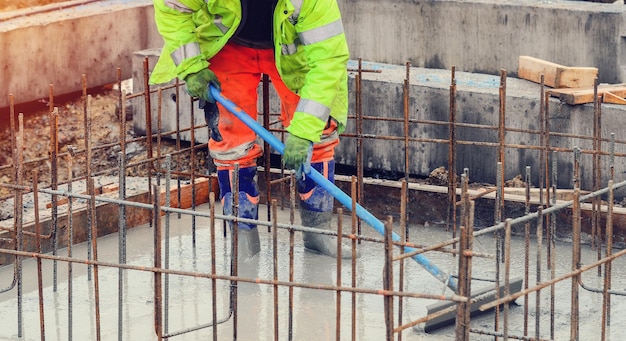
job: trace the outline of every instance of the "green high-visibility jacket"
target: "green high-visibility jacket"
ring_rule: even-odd
[[[347,65],[349,53],[338,6],[336,0],[278,0],[274,13],[273,33],[276,65],[284,83],[301,98],[288,131],[293,134],[317,143],[330,115],[338,122],[338,133],[344,132],[347,119],[348,100],[347,79]],[[208,60],[217,54],[234,34],[241,21],[241,4],[239,0],[154,0],[156,25],[164,40],[164,46],[158,62],[151,75],[150,82],[156,84],[167,82],[177,77],[183,80],[186,76],[209,66]],[[254,13],[248,13],[249,20],[254,20]]]

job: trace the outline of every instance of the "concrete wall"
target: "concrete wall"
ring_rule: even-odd
[[[87,74],[87,87],[94,87],[117,82],[117,67],[121,68],[123,79],[131,78],[131,58],[133,52],[142,49],[161,46],[162,41],[154,25],[152,0],[136,0],[132,1],[110,0],[36,14],[32,14],[32,10],[4,13],[0,18],[0,63],[2,69],[0,76],[3,92],[0,96],[0,107],[8,107],[10,93],[14,95],[16,103],[23,103],[49,97],[49,83],[54,85],[54,95],[67,94],[82,90],[82,75]]]
[[[455,76],[457,86],[456,103],[456,136],[459,143],[457,148],[456,173],[461,174],[464,168],[469,168],[471,180],[475,182],[497,183],[499,104],[500,77],[489,75],[456,71]],[[363,69],[378,71],[362,73],[362,115],[386,120],[365,119],[362,126],[363,138],[364,167],[370,170],[404,173],[405,161],[403,85],[407,71],[404,66],[378,63],[362,62]],[[436,168],[448,165],[448,124],[450,116],[450,94],[451,72],[447,70],[410,67],[409,72],[409,137],[414,140],[408,144],[409,172],[414,175],[427,176]],[[529,81],[512,78],[506,78],[505,124],[508,130],[505,136],[505,181],[520,175],[525,176],[525,168],[530,165],[533,184],[539,185],[540,163],[540,86]],[[593,183],[592,158],[593,140],[571,136],[593,136],[594,105],[567,105],[552,97],[548,106],[550,132],[563,134],[551,137],[551,145],[560,149],[554,156],[557,161],[558,183],[560,188],[572,188],[574,157],[573,148],[578,147],[583,150],[580,160],[581,185],[583,189],[591,189]],[[626,114],[626,106],[603,104],[601,122],[603,142],[602,149],[607,153],[609,146],[608,140],[613,133],[617,142],[615,153],[626,153],[626,121],[622,119]],[[357,130],[355,90],[356,72],[349,72],[349,111],[350,119],[337,151],[337,163],[356,166],[357,140],[354,136]],[[176,127],[175,103],[171,99],[174,89],[162,91],[162,131],[169,131]],[[145,132],[145,106],[139,97],[134,103],[134,130],[139,133]],[[190,106],[188,97],[181,88],[181,129],[189,128]],[[159,50],[148,50],[135,53],[135,66],[141,70],[144,57],[155,60]],[[602,183],[609,181],[610,158],[606,155],[601,158],[603,173]],[[279,101],[270,86],[270,113],[279,113]],[[623,158],[616,158],[615,171],[618,181],[626,169]],[[152,128],[156,133],[157,115],[156,94],[152,94]],[[197,142],[207,142],[206,128],[201,128],[194,134]],[[135,92],[143,90],[139,71],[133,83]],[[196,108],[195,125],[205,124],[202,113]],[[357,69],[357,62],[352,60],[348,68]],[[189,133],[184,133],[183,138],[189,141]]]
[[[464,168],[469,168],[471,181],[495,183],[498,153],[499,92],[500,78],[492,75],[456,72],[457,93],[456,98],[456,121],[460,124],[476,124],[483,128],[457,126],[456,133],[458,141],[456,171],[460,175]],[[449,121],[451,71],[439,70],[412,67],[409,71],[410,78],[409,119],[415,121],[436,121],[440,124],[424,123],[410,123],[409,136],[420,141],[409,143],[409,169],[412,174],[426,176],[437,167],[448,165],[448,148],[446,144],[425,141],[429,139],[448,140],[448,128],[445,123]],[[522,146],[540,146],[540,85],[531,82],[514,78],[506,78],[505,126],[509,129],[505,136],[506,143],[512,146],[505,151],[505,181],[519,175],[524,176],[526,165],[531,167],[533,184],[538,186],[540,151]],[[588,152],[594,148],[592,140],[572,137],[576,135],[593,136],[594,105],[562,105],[558,99],[552,98],[549,105],[549,123],[551,132],[564,135],[551,137],[551,146],[563,149],[554,155],[557,161],[558,183],[560,188],[572,188],[574,156],[572,148],[579,147],[584,150],[580,160],[581,187],[585,189],[592,189],[592,155]],[[363,68],[382,71],[378,73],[363,73],[362,89],[364,94],[362,106],[366,116],[400,119],[399,122],[366,121],[363,125],[363,133],[381,137],[386,135],[400,137],[404,136],[402,88],[406,72],[405,67],[386,64],[364,63]],[[363,142],[365,168],[399,172],[404,173],[404,140],[364,139]],[[613,132],[618,143],[615,149],[615,153],[626,153],[626,122],[623,118],[626,114],[626,106],[603,104],[601,114],[601,136],[609,140]],[[356,139],[344,136],[338,152],[338,163],[356,164]],[[603,185],[609,180],[610,158],[606,155],[601,158]],[[617,158],[614,165],[617,182],[626,170],[623,158]],[[355,113],[355,100],[353,94],[350,99],[350,114]],[[345,134],[355,133],[355,122],[351,121]],[[468,141],[480,141],[491,145],[470,145]],[[354,89],[355,78],[353,73],[350,78],[350,88]],[[609,149],[609,143],[605,141],[601,147],[606,153]]]
[[[402,64],[408,61],[414,66],[449,70],[453,65],[460,71],[498,74],[503,68],[511,75],[516,75],[519,55],[528,55],[569,66],[586,66],[599,68],[599,81],[609,83],[625,82],[626,55],[624,14],[626,7],[621,1],[611,4],[558,0],[545,1],[537,0],[434,0],[427,1],[406,0],[339,0],[352,58],[394,64]]]
[[[565,65],[598,67],[600,82],[614,83],[625,82],[626,48],[624,14],[626,7],[622,4],[602,4],[578,1],[552,0],[436,0],[426,1],[404,0],[339,0],[352,58],[401,65],[408,61],[414,66],[449,70],[453,65],[460,71],[497,74],[504,68],[512,77],[516,74],[519,55],[529,55]],[[131,78],[132,53],[144,49],[162,47],[162,40],[154,26],[152,0],[105,0],[99,2],[53,11],[54,5],[19,11],[0,13],[0,64],[2,71],[0,78],[4,91],[0,96],[0,108],[8,106],[8,95],[13,93],[17,104],[49,97],[49,84],[53,84],[55,94],[66,94],[82,90],[81,75],[86,74],[89,88],[117,81],[116,68],[120,67],[124,78]]]
[[[453,66],[459,71],[469,71],[466,90],[459,86],[459,121],[497,123],[498,80],[495,76],[504,68],[510,75],[515,73],[519,55],[529,55],[566,65],[599,67],[600,82],[622,82],[626,58],[621,51],[624,44],[624,5],[555,0],[551,1],[442,0],[424,1],[384,0],[339,0],[352,57],[381,63],[377,67],[386,69],[380,76],[392,78],[376,80],[377,74],[365,74],[364,93],[364,115],[399,117],[402,113],[401,88],[405,68],[396,66],[409,61],[412,65],[429,69],[414,68],[411,88],[412,118],[447,120],[449,69]],[[0,78],[5,94],[0,97],[0,108],[8,105],[8,94],[13,93],[18,103],[49,97],[49,83],[54,85],[55,95],[81,90],[81,74],[87,74],[88,87],[116,82],[116,68],[121,67],[124,79],[131,77],[132,55],[135,51],[159,47],[163,43],[154,26],[152,2],[148,0],[124,1],[110,0],[36,15],[3,14],[0,18],[0,64],[3,68]],[[536,87],[527,94],[515,94],[513,84],[524,81],[509,78],[511,94],[507,101],[507,125],[537,129],[538,93]],[[551,110],[561,109],[551,115],[554,129],[565,132],[590,134],[591,106],[558,106],[556,100]],[[495,169],[495,151],[460,146],[458,168],[470,167],[474,180],[493,182]],[[365,140],[366,167],[396,171],[403,170],[402,148],[393,144],[389,147]],[[411,148],[411,173],[423,175],[446,163],[446,146],[415,143]],[[521,173],[526,165],[537,161],[536,151],[507,151],[507,178]],[[614,131],[621,140],[623,109],[617,106],[604,106],[603,111],[603,137]],[[445,126],[417,126],[411,128],[411,135],[447,139]],[[495,141],[493,132],[478,133],[473,129],[458,130],[459,139]],[[365,123],[373,134],[401,134],[400,129],[393,124]],[[354,163],[354,141],[344,137],[339,162]],[[562,138],[554,142],[565,148],[589,142]],[[572,160],[565,152],[560,160],[564,172]],[[537,145],[537,141],[511,137],[516,142]],[[585,158],[582,168],[588,171],[590,163]],[[562,181],[569,182],[572,176],[565,173]],[[354,101],[351,97],[351,113],[354,113]],[[173,117],[167,109],[163,116]]]

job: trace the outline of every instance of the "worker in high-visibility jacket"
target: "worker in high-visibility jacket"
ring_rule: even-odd
[[[212,84],[253,118],[257,118],[257,91],[262,74],[268,75],[281,101],[281,121],[289,133],[285,143],[283,162],[286,167],[295,170],[298,176],[298,189],[300,196],[300,216],[304,226],[325,229],[331,229],[333,197],[307,177],[301,177],[304,167],[312,167],[334,182],[334,152],[339,140],[338,135],[345,130],[348,109],[347,68],[349,53],[338,6],[335,0],[154,0],[156,25],[164,40],[164,46],[158,62],[151,75],[151,84],[167,82],[176,77],[185,80],[187,92],[192,96],[200,98],[210,108],[217,106],[206,86]],[[219,115],[204,115],[217,118],[209,142],[209,151],[217,167],[220,195],[225,214],[232,214],[233,196],[231,189],[232,173],[237,163],[239,167],[238,216],[257,220],[259,195],[256,179],[257,169],[256,159],[262,155],[262,148],[256,141],[256,134],[219,104]],[[261,249],[256,225],[239,223],[239,255],[253,256]],[[304,232],[303,239],[305,248],[327,255],[336,256],[336,239],[328,235]],[[345,256],[350,256],[348,252],[341,252]]]

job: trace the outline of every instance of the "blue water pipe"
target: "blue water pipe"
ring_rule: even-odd
[[[220,92],[217,88],[210,86],[210,93],[216,101],[221,104],[282,155],[284,152],[284,144],[230,100],[222,96]],[[352,210],[352,199],[334,184],[312,167],[308,167],[308,171],[304,174],[310,177],[316,183],[326,190],[349,210]],[[412,258],[427,271],[456,293],[457,291],[457,283],[455,278],[447,274],[441,270],[426,257],[421,254],[415,254]],[[356,214],[359,217],[384,237],[385,231],[384,224],[367,210],[357,203],[355,208]],[[392,231],[392,240],[399,243],[401,240],[400,236]],[[416,251],[417,249],[407,246],[403,246],[406,253]]]

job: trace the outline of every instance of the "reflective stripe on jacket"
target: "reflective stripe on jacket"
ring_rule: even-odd
[[[338,6],[336,0],[278,0],[274,15],[274,38],[276,66],[285,84],[301,98],[288,131],[293,134],[317,143],[330,116],[338,122],[338,133],[344,132],[347,117],[348,101],[347,78],[347,65],[349,53]],[[183,79],[187,76],[209,66],[209,62],[234,34],[241,21],[241,4],[238,0],[154,0],[156,25],[164,40],[164,45],[160,58],[151,75],[150,84],[166,83],[176,77]]]

